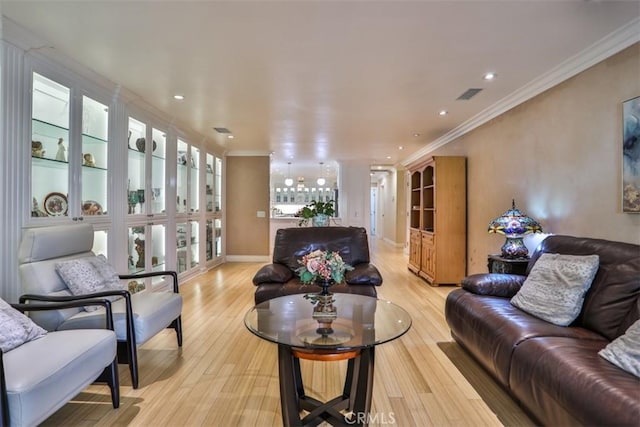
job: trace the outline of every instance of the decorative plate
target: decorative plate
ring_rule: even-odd
[[[51,216],[57,216],[66,215],[68,210],[68,205],[67,198],[64,194],[56,192],[52,192],[45,197],[43,206],[46,213]]]
[[[92,200],[87,200],[82,203],[82,214],[87,216],[94,215],[101,215],[103,214],[103,210],[101,205],[97,202]]]

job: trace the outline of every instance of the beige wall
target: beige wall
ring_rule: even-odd
[[[229,156],[226,161],[226,253],[228,257],[238,256],[243,257],[269,257],[269,202],[270,160],[268,156],[241,157]],[[264,211],[265,217],[257,218],[257,211]]]
[[[486,271],[486,255],[497,252],[504,241],[504,236],[486,233],[490,221],[510,207],[511,199],[515,199],[517,207],[539,221],[547,232],[640,243],[640,215],[621,213],[621,190],[622,102],[640,95],[640,44],[636,44],[502,115],[433,153],[440,155],[463,155],[468,157],[467,178],[468,270],[469,274]]]

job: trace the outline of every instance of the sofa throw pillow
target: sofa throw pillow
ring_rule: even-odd
[[[117,273],[102,254],[94,257],[80,258],[57,263],[55,267],[58,273],[73,295],[84,295],[99,292],[125,289],[120,280]],[[96,306],[87,306],[83,308],[87,311],[94,311],[99,308]],[[117,296],[109,297],[112,302],[123,297]]]
[[[611,363],[628,372],[640,378],[640,320],[636,320],[627,330],[623,335],[614,340],[598,353],[602,357]]]
[[[536,262],[521,288],[511,300],[511,304],[532,315],[559,326],[567,326],[573,322],[580,313],[584,300],[584,296],[591,285],[599,266],[599,255],[591,255],[583,256],[543,253]]]
[[[29,318],[19,311],[15,309],[4,300],[0,299],[0,348],[3,352],[7,352],[25,343],[41,337],[48,332],[36,324]]]

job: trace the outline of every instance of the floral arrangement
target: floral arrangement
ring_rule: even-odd
[[[340,284],[344,279],[344,275],[346,271],[353,270],[353,267],[345,263],[338,252],[330,252],[319,250],[315,250],[303,256],[298,262],[301,266],[296,271],[301,280],[302,284],[311,284],[320,281],[333,281]]]

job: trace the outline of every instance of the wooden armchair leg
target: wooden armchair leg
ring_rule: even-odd
[[[171,323],[170,328],[171,328],[175,329],[177,337],[177,342],[179,347],[182,347],[182,331],[181,316],[179,316]]]
[[[111,392],[112,404],[114,409],[119,407],[120,403],[119,383],[118,368],[118,361],[116,357],[110,366],[106,367],[101,375],[98,379],[99,381],[103,381],[107,383],[109,387]]]
[[[118,341],[118,362],[124,364],[128,364],[131,375],[132,385],[133,389],[137,389],[139,384],[138,377],[137,349],[134,342],[124,341]]]

